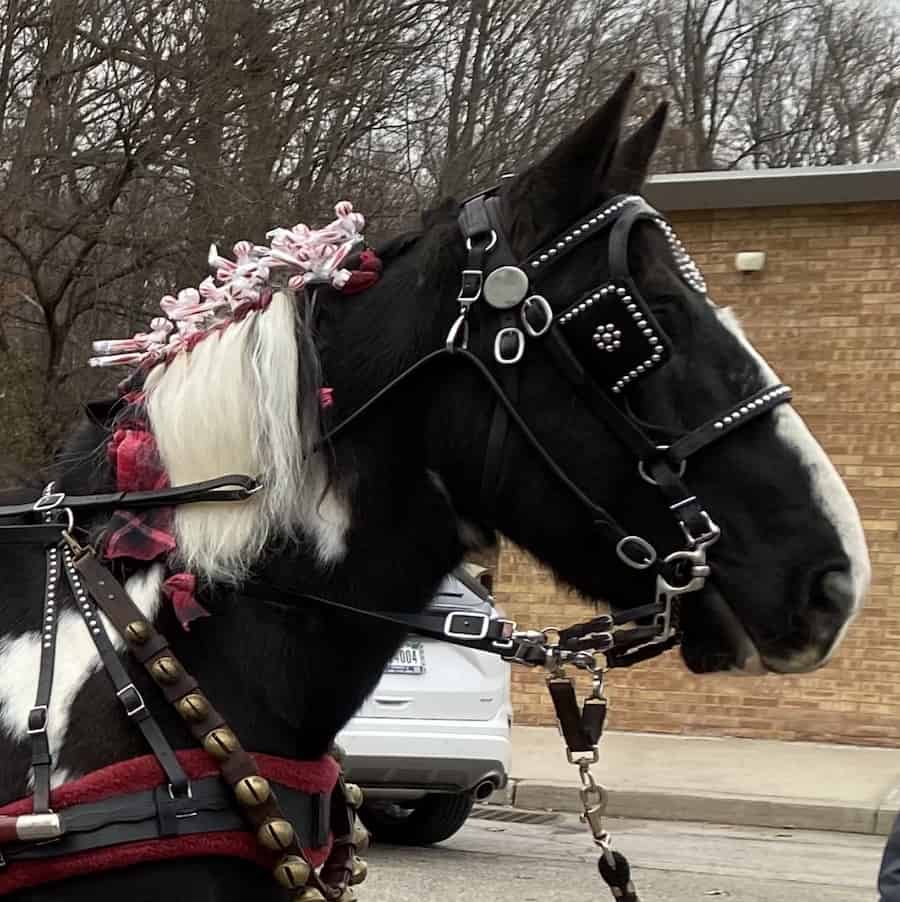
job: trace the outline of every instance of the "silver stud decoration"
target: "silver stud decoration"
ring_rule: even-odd
[[[581,240],[597,230],[612,216],[620,211],[630,200],[624,199],[590,215],[586,219],[570,229],[566,234],[557,240],[553,249],[542,252],[530,261],[531,269],[537,269],[552,259],[558,251],[562,249],[564,244],[570,244],[577,239]]]
[[[560,324],[564,325],[570,322],[601,300],[611,296],[621,302],[651,346],[651,354],[634,369],[617,381],[612,388],[613,393],[620,393],[631,381],[651,369],[662,360],[660,340],[646,319],[645,315],[626,288],[609,283],[596,291],[562,315],[559,319]],[[593,334],[593,341],[599,352],[611,353],[622,347],[622,336],[620,330],[616,329],[614,324],[608,323],[597,327]]]
[[[682,277],[690,287],[701,293],[706,294],[707,286],[701,272],[688,253],[672,227],[668,222],[660,218],[654,220],[664,233],[669,244]]]
[[[59,553],[57,548],[51,548],[48,552],[45,615],[45,620],[43,625],[42,640],[43,648],[52,648],[57,619],[56,603],[57,605],[56,593],[59,577]]]
[[[766,392],[759,397],[752,401],[743,402],[740,406],[714,422],[713,427],[717,430],[721,430],[741,420],[745,416],[755,410],[761,408],[770,402],[778,399],[788,394],[792,390],[787,386],[781,385]]]
[[[593,336],[593,340],[599,350],[611,353],[621,348],[621,339],[622,335],[620,330],[616,329],[614,324],[608,323],[604,326],[598,327]]]

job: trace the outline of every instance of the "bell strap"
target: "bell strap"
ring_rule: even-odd
[[[335,899],[343,893],[349,882],[329,886],[316,875],[269,782],[260,775],[255,760],[241,745],[236,735],[202,692],[197,682],[183,667],[166,640],[144,616],[121,585],[99,561],[92,548],[79,548],[75,555],[75,566],[84,587],[124,639],[130,652],[146,669],[152,679],[175,709],[193,736],[217,762],[224,780],[234,791],[245,817],[263,848],[281,856],[274,867],[273,874],[278,882],[292,889],[300,889],[309,882],[328,899]],[[351,860],[362,837],[354,830],[345,850]]]
[[[75,568],[72,550],[67,547],[62,551],[63,563],[75,603],[98,652],[102,664],[128,719],[138,727],[165,774],[172,794],[179,797],[187,796],[190,792],[190,782],[170,744],[146,705],[140,691],[136,688],[113,646],[96,606],[85,591],[79,574]]]
[[[162,507],[201,502],[226,502],[243,501],[260,491],[263,486],[258,480],[242,474],[231,474],[204,481],[157,490],[83,495],[68,495],[62,492],[49,495],[43,495],[32,502],[12,505],[0,506],[0,518],[21,516],[37,512],[44,513],[59,509],[96,511],[123,508],[131,510]]]

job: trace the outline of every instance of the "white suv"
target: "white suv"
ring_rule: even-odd
[[[421,845],[440,842],[461,828],[475,803],[507,785],[511,754],[510,734],[512,719],[509,665],[496,655],[410,635],[389,663],[378,686],[335,740],[345,750],[348,779],[364,787],[366,802],[360,814],[378,842]],[[427,611],[444,615],[456,611],[483,613],[493,619],[500,617],[489,591],[489,576],[484,569],[465,564],[445,578]]]

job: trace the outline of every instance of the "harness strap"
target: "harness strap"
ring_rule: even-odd
[[[19,516],[62,508],[72,510],[105,510],[118,508],[141,509],[200,502],[231,502],[245,500],[263,488],[259,481],[248,476],[239,474],[231,474],[208,480],[164,489],[135,492],[121,492],[87,495],[67,495],[61,492],[51,496],[43,496],[35,502],[12,505],[0,506],[0,518]],[[15,526],[6,528],[14,530],[23,528]]]
[[[125,669],[109,637],[95,605],[85,591],[70,549],[63,550],[63,559],[67,577],[77,606],[99,654],[102,663],[126,715],[140,730],[167,777],[172,794],[182,797],[190,793],[190,783],[172,748],[145,704],[144,699]],[[101,594],[90,591],[95,599]],[[107,587],[101,583],[99,587],[101,591]]]
[[[184,687],[197,687],[197,683],[177,658],[164,637],[147,621],[121,585],[97,559],[92,549],[79,549],[74,565],[83,585],[125,640],[128,648],[143,665],[169,701],[173,702],[177,712],[193,736],[217,762],[225,782],[233,789],[248,778],[260,776],[254,758],[243,749],[238,738],[198,687],[183,693]],[[244,815],[262,845],[277,850],[285,856],[298,856],[310,867],[309,883],[330,900],[346,890],[347,883],[329,886],[315,873],[294,831],[285,829],[282,825],[291,826],[273,790],[262,799],[254,799],[255,804],[242,804]],[[151,643],[158,651],[151,658],[141,653],[142,646]],[[351,857],[355,852],[355,843],[348,846]]]
[[[166,785],[88,803],[76,804],[59,811],[61,836],[52,842],[18,842],[4,847],[3,855],[10,862],[53,858],[121,844],[173,836],[246,830],[246,824],[241,812],[235,808],[232,793],[219,776],[201,778],[192,782],[190,797],[172,795]],[[322,847],[327,843],[331,824],[331,806],[328,794],[310,794],[273,782],[280,800],[294,827],[301,845],[310,849]],[[17,819],[0,816],[0,821]]]
[[[48,731],[49,708],[53,681],[59,606],[58,590],[60,579],[60,549],[55,545],[46,549],[46,569],[44,601],[41,634],[41,648],[37,691],[34,706],[28,714],[28,731],[31,747],[31,764],[34,778],[33,811],[36,815],[50,812],[50,783],[52,759],[49,746]],[[60,530],[56,526],[57,538]]]

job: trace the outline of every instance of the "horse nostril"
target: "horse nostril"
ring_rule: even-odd
[[[853,582],[849,570],[843,569],[836,569],[825,572],[820,578],[815,586],[811,603],[815,607],[844,615],[848,615],[853,611],[856,601]]]

